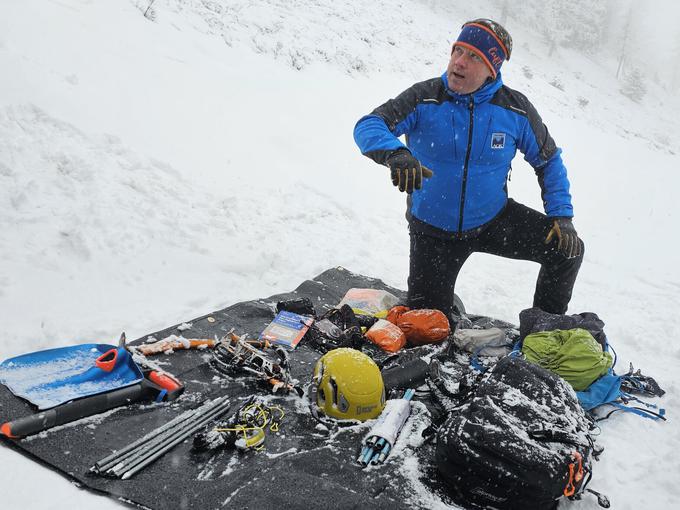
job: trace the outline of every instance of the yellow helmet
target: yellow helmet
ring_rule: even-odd
[[[335,419],[364,421],[379,416],[385,405],[385,390],[381,373],[375,362],[367,355],[357,350],[349,348],[339,348],[328,352],[318,360],[315,366],[312,381],[311,404],[316,404],[321,412],[327,416]]]

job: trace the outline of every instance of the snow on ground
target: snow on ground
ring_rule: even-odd
[[[409,260],[403,196],[392,187],[386,171],[360,155],[351,138],[355,120],[414,82],[441,74],[461,22],[474,17],[498,15],[492,9],[463,2],[399,1],[207,1],[159,0],[153,4],[154,22],[142,16],[147,2],[1,0],[0,11],[0,221],[0,318],[3,328],[0,359],[32,350],[89,341],[114,342],[123,329],[131,339],[239,301],[285,291],[336,264],[404,288]],[[613,63],[602,64],[565,50],[551,60],[539,42],[510,20],[516,50],[503,71],[505,82],[529,95],[563,151],[572,184],[577,228],[586,242],[586,256],[569,310],[598,312],[607,324],[607,332],[618,353],[621,370],[630,362],[656,378],[669,394],[661,401],[669,413],[670,423],[655,423],[623,414],[603,423],[601,441],[608,450],[596,467],[593,487],[610,495],[614,508],[674,508],[680,500],[678,486],[680,435],[672,422],[680,410],[678,391],[680,273],[677,267],[677,213],[673,195],[679,184],[678,106],[651,82],[649,95],[638,105],[618,93]],[[538,267],[534,264],[474,255],[463,269],[457,289],[469,310],[516,322],[518,311],[530,305]],[[0,483],[12,509],[29,500],[32,508],[117,506],[71,488],[67,482],[5,448],[0,448],[2,466],[12,465]],[[532,170],[518,157],[510,181],[511,197],[540,209],[539,189]],[[592,498],[574,506],[596,508]]]

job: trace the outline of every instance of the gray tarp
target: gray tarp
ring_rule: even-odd
[[[93,463],[168,421],[187,409],[196,407],[205,399],[229,394],[235,410],[243,398],[254,393],[266,395],[268,391],[251,378],[220,376],[211,366],[209,352],[183,351],[157,359],[169,363],[162,367],[186,383],[186,393],[174,403],[130,406],[19,441],[2,441],[69,477],[88,489],[101,492],[137,506],[162,509],[187,508],[211,509],[216,508],[383,508],[392,510],[425,507],[444,497],[442,491],[431,486],[436,474],[431,464],[433,445],[426,445],[408,453],[410,469],[402,465],[406,454],[392,458],[382,467],[363,471],[355,463],[364,430],[348,430],[329,436],[320,429],[300,399],[292,396],[274,398],[287,412],[280,434],[267,434],[266,451],[241,454],[233,450],[198,454],[191,452],[191,440],[179,445],[155,463],[131,479],[123,481],[103,478],[87,472]],[[238,304],[189,321],[193,327],[180,333],[187,338],[219,338],[232,329],[255,337],[274,317],[276,301],[304,296],[311,299],[319,313],[338,303],[348,289],[354,287],[386,289],[403,299],[404,293],[383,283],[337,267],[303,283],[293,292]],[[319,354],[302,343],[291,355],[291,369],[294,377],[306,381]],[[0,387],[0,416],[5,421],[35,412],[28,404],[15,397],[4,387]],[[175,326],[152,334],[158,339],[181,332]]]

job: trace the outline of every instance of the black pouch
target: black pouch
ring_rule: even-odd
[[[276,312],[285,311],[302,315],[307,315],[315,317],[316,313],[313,305],[310,299],[306,297],[302,297],[294,299],[279,301],[276,306]]]
[[[314,349],[323,353],[336,348],[347,347],[364,350],[370,342],[366,341],[360,328],[368,323],[373,324],[377,319],[370,317],[366,319],[355,314],[349,305],[344,305],[339,309],[335,308],[327,311],[313,323],[305,335],[304,339]]]

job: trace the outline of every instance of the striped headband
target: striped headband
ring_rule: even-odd
[[[462,30],[454,46],[459,45],[471,50],[482,58],[485,63],[490,69],[494,80],[503,62],[508,59],[509,55],[508,49],[493,31],[489,28],[481,24],[472,22],[464,25]]]

